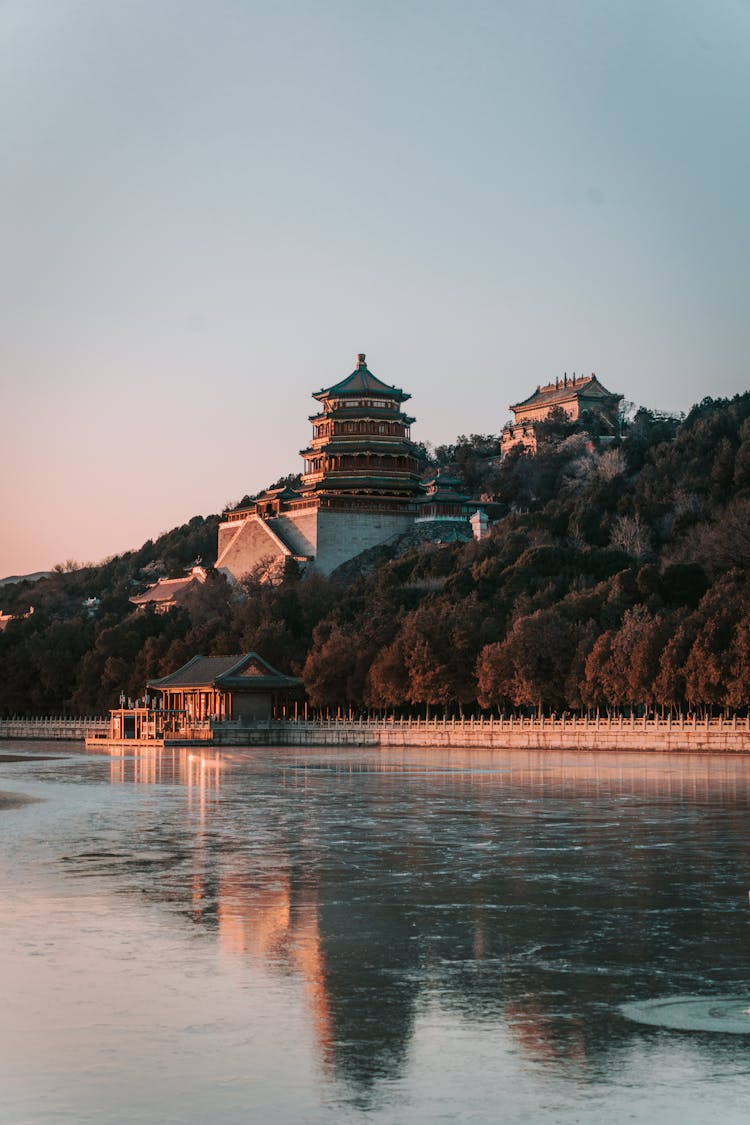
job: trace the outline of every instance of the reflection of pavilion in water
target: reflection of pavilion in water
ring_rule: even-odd
[[[578,798],[596,798],[616,793],[638,796],[709,800],[719,784],[723,795],[745,800],[748,785],[736,768],[741,759],[709,753],[689,756],[672,755],[673,769],[655,769],[655,754],[629,752],[622,761],[610,752],[583,752],[575,759],[571,751],[512,752],[450,749],[389,748],[387,756],[363,754],[362,762],[353,764],[348,756],[342,766],[333,755],[332,767],[347,775],[379,773],[397,778],[442,771],[448,783],[467,790],[495,789],[503,778],[515,787],[534,784],[540,794],[574,791]],[[220,753],[156,745],[109,749],[111,781],[141,784],[177,783],[206,792],[218,789],[225,760]]]
[[[322,1066],[350,1079],[361,1088],[369,1088],[378,1078],[392,1077],[402,1069],[414,1026],[424,952],[405,901],[374,901],[363,886],[329,888],[296,867],[289,849],[263,861],[262,872],[237,869],[199,832],[195,838],[189,893],[189,915],[197,923],[216,928],[221,951],[229,957],[248,957],[300,977]],[[178,782],[187,788],[188,807],[198,808],[204,828],[219,797],[223,764],[220,756],[206,752],[155,748],[126,757],[111,755],[110,780],[147,785]],[[528,996],[516,1001],[508,998],[508,1024],[524,1048],[535,1058],[555,1058],[555,1045],[543,1009]],[[478,962],[496,956],[481,908],[468,911],[449,942],[455,955]],[[406,842],[402,862],[412,867],[417,877],[425,865],[423,850]],[[562,1052],[569,1053],[568,1027],[563,1028]],[[336,870],[336,881],[352,872],[346,865]]]
[[[244,839],[209,830],[221,799],[223,762],[216,754],[160,750],[112,762],[112,780],[150,784],[177,780],[187,787],[188,806],[200,814],[199,830],[191,837],[191,878],[184,883],[185,913],[200,925],[215,929],[222,952],[229,957],[256,959],[301,981],[322,1064],[363,1090],[402,1071],[421,1005],[432,996],[446,1010],[503,1025],[529,1057],[548,1066],[562,1060],[586,1065],[605,1037],[626,1036],[601,1009],[602,964],[626,985],[635,947],[645,963],[662,953],[668,967],[676,952],[643,942],[636,920],[672,901],[680,867],[691,876],[714,860],[692,824],[689,851],[668,853],[644,848],[637,872],[617,865],[622,857],[611,855],[612,870],[590,871],[591,854],[603,855],[602,796],[621,795],[621,812],[639,832],[641,795],[681,796],[687,808],[711,794],[718,780],[726,797],[737,788],[737,804],[747,805],[747,788],[723,761],[705,758],[656,777],[650,756],[630,757],[630,768],[588,755],[577,764],[557,762],[554,755],[513,756],[516,764],[501,772],[499,755],[485,754],[480,773],[476,754],[362,756],[361,772],[392,775],[369,788],[365,812],[342,848],[331,836],[330,823],[315,808],[315,770],[289,769],[285,784],[305,790],[278,821],[255,812],[270,842],[261,854],[243,850]],[[518,798],[534,793],[555,802],[567,785],[579,800],[578,820],[547,818],[543,826]],[[446,812],[444,819],[423,820],[424,789],[410,786],[404,775],[425,772],[428,756]],[[713,919],[687,913],[683,924],[686,944],[704,939]],[[622,917],[614,923],[610,910],[613,894],[623,894]],[[462,838],[456,837],[449,813],[460,809]],[[341,786],[357,767],[350,757],[341,771]],[[518,803],[510,820],[497,815],[512,799]],[[591,1026],[580,1014],[582,1001],[593,1014]],[[549,882],[553,862],[558,875]]]
[[[350,885],[342,896],[322,894],[317,858],[301,868],[294,857],[294,841],[279,841],[279,851],[271,857],[267,853],[253,870],[238,866],[236,856],[210,832],[211,816],[220,799],[224,763],[218,754],[156,747],[125,756],[111,750],[110,775],[111,782],[150,785],[178,783],[186,787],[188,808],[199,813],[199,825],[190,859],[193,873],[184,884],[186,915],[200,925],[216,928],[220,948],[227,957],[250,957],[301,980],[321,1064],[363,1089],[401,1069],[411,1035],[418,987],[413,978],[420,958],[411,927],[390,904],[379,904],[375,913],[353,905],[355,891]],[[409,983],[400,979],[401,972],[412,978]]]
[[[242,873],[221,870],[220,855],[211,853],[201,833],[197,833],[190,887],[190,915],[194,921],[217,926],[220,948],[228,956],[247,956],[296,972],[301,977],[321,1059],[326,1067],[333,1064],[333,1041],[315,888],[310,886],[295,887],[285,857],[281,857],[272,873],[271,885],[265,885]],[[176,783],[186,786],[189,807],[198,807],[202,827],[219,794],[224,763],[219,755],[174,748],[144,748],[126,757],[113,749],[110,758],[110,782],[149,785]]]
[[[110,749],[110,782],[115,783],[131,783],[148,785],[174,783],[185,785],[190,796],[198,792],[202,797],[218,793],[223,762],[219,755],[189,751],[185,749],[166,748],[156,745],[152,747],[139,748],[137,753],[126,755],[119,749]]]

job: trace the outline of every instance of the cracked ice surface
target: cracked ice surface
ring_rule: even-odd
[[[0,1028],[0,1122],[287,1122],[579,1121],[744,1122],[750,1085],[747,1064],[750,994],[747,977],[750,757],[691,756],[356,750],[153,751],[142,755],[91,756],[69,746],[18,744],[0,762],[0,883],[4,904],[0,943],[3,1012]]]

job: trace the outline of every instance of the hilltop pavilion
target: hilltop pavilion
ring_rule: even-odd
[[[571,422],[589,418],[596,421],[598,429],[607,436],[613,436],[617,433],[619,407],[623,396],[609,391],[601,384],[596,375],[568,377],[567,372],[562,379],[558,378],[544,386],[538,386],[535,392],[524,400],[510,407],[515,419],[504,427],[501,437],[501,456],[505,456],[511,449],[520,447],[529,452],[537,452],[537,425],[545,420],[556,407],[562,410]]]

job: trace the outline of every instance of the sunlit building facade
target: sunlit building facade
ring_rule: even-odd
[[[562,379],[558,378],[544,386],[538,386],[533,394],[524,400],[509,407],[515,417],[503,429],[501,437],[501,456],[505,456],[513,449],[519,448],[534,454],[537,450],[538,426],[549,418],[551,413],[562,412],[570,422],[590,420],[600,433],[613,438],[618,432],[618,414],[623,395],[608,391],[593,372],[590,376],[570,376],[566,373]]]

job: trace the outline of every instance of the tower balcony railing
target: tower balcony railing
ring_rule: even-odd
[[[380,466],[371,466],[360,468],[349,468],[337,470],[328,470],[324,472],[308,473],[303,475],[303,486],[309,486],[324,481],[338,482],[350,479],[363,481],[372,477],[382,478],[395,483],[407,481],[411,482],[418,479],[418,473],[414,470],[407,468],[387,468]]]

